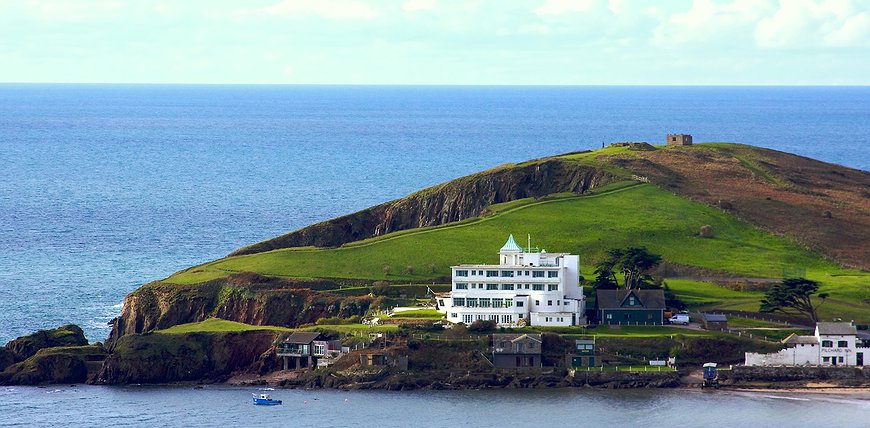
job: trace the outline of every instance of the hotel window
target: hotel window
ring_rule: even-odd
[[[563,304],[563,305],[567,306],[569,303],[568,301],[564,301]]]
[[[531,275],[535,278],[543,278],[544,276],[544,271],[533,271]]]
[[[494,298],[490,301],[492,301],[492,307],[495,308],[501,308],[505,305],[503,305],[504,300],[500,298]]]
[[[486,277],[498,277],[499,275],[499,271],[495,270],[487,270],[486,273]]]
[[[501,290],[514,290],[514,284],[502,284],[501,286]]]
[[[466,305],[469,307],[478,307],[478,299],[476,298],[467,298],[466,301]]]
[[[497,315],[490,315],[490,320],[495,321],[497,324],[499,316]]]
[[[833,341],[831,340],[823,340],[821,346],[824,347],[829,347],[827,348],[833,347]]]
[[[499,289],[499,285],[497,284],[486,284],[486,290],[497,290]]]
[[[559,306],[561,302],[562,301],[558,301],[557,299],[556,304],[558,306]]]
[[[558,278],[558,271],[548,271],[547,273],[547,277],[550,278]]]
[[[511,299],[504,299],[504,307],[509,308],[513,306],[513,300]]]
[[[479,306],[482,307],[486,308],[490,307],[490,305],[491,303],[489,298],[479,298]]]
[[[468,283],[456,283],[455,289],[460,290],[467,290],[468,288]]]
[[[468,315],[463,315],[463,322],[467,324],[469,324],[473,322],[473,315],[467,314]]]
[[[544,289],[544,285],[542,284],[533,284],[533,285],[532,289],[535,291],[543,291]]]
[[[485,319],[485,316],[481,314],[477,315],[476,316],[476,320],[481,321]]]
[[[530,275],[530,271],[525,271],[525,276],[529,276]]]
[[[830,361],[830,357],[824,357],[822,358],[823,362],[824,363],[829,363]]]
[[[539,300],[535,300],[535,305],[540,305],[540,301]]]
[[[522,307],[524,306],[524,302],[522,301],[516,301],[516,306],[518,307]]]
[[[558,284],[549,284],[547,285],[548,291],[557,291],[558,289]]]
[[[439,306],[445,306],[444,301],[443,299],[439,299],[438,302],[439,302]]]
[[[838,362],[841,363],[845,362],[844,361],[844,357],[840,356],[841,357],[836,357],[838,358]]]
[[[516,271],[516,276],[522,276],[522,271]]]
[[[468,270],[457,270],[456,272],[456,276],[459,277],[467,277],[468,275]]]
[[[450,318],[457,318],[458,316],[458,314],[456,313],[451,313],[450,316]]]
[[[548,300],[548,301],[547,305],[550,306],[552,306],[552,300]]]
[[[838,347],[840,348],[844,348],[848,347],[848,341],[838,341]]]
[[[514,277],[514,271],[501,271],[501,277]]]
[[[511,323],[513,322],[512,317],[511,315],[502,315],[502,323]]]
[[[461,307],[465,305],[465,299],[463,298],[453,298],[453,306],[457,307]]]

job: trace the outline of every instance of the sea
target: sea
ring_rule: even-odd
[[[870,168],[870,87],[642,87],[365,86],[0,84],[0,344],[33,331],[71,323],[80,325],[91,342],[106,340],[110,320],[119,314],[123,297],[144,283],[166,277],[176,271],[223,256],[240,247],[324,220],[406,195],[418,189],[498,165],[578,150],[594,149],[619,140],[662,144],[667,133],[691,133],[696,141],[723,141],[750,144],[802,155],[863,170]],[[545,411],[550,395],[537,390],[518,393],[434,393],[432,400],[465,403],[436,413],[425,394],[358,393],[345,408],[339,393],[319,392],[321,400],[309,399],[309,410],[332,401],[346,411],[342,426],[367,425],[372,418],[385,427],[408,413],[392,414],[374,403],[385,399],[413,409],[434,426],[461,423],[485,426],[544,418],[558,425],[580,417],[581,409],[611,401],[615,395],[571,391],[578,411],[552,415]],[[44,401],[85,408],[116,400],[126,404],[112,405],[119,421],[153,424],[184,419],[194,426],[201,411],[230,408],[240,391],[133,388],[97,388],[78,386],[55,390],[19,388],[0,394],[0,417],[11,410],[21,418],[33,417]],[[728,419],[750,405],[757,409],[800,409],[808,404],[784,399],[755,401],[737,393],[716,406],[717,399],[695,394],[685,400],[685,410]],[[614,415],[628,422],[646,417],[667,423],[669,418],[648,403],[682,399],[681,393],[635,393],[619,399],[637,404],[638,413]],[[257,416],[276,423],[288,416],[286,408],[258,410]],[[160,396],[160,414],[130,416],[138,406],[150,406]],[[192,401],[206,406],[196,411],[185,406]],[[288,392],[297,403],[307,393]],[[513,406],[531,399],[537,406]],[[325,418],[325,423],[339,425],[338,419]],[[697,425],[674,419],[670,424]]]

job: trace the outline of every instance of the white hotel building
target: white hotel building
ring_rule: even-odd
[[[494,320],[499,326],[510,327],[528,325],[557,326],[585,325],[585,298],[579,283],[579,256],[565,253],[524,252],[511,235],[499,253],[500,265],[464,265],[452,266],[452,292],[436,294],[438,311],[446,314],[448,322],[469,324],[478,320]]]

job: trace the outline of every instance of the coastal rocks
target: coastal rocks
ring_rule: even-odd
[[[783,387],[804,386],[810,383],[824,382],[833,386],[853,387],[860,386],[870,386],[870,367],[827,366],[805,367],[774,367],[752,366],[736,366],[731,370],[719,370],[720,384],[732,386],[756,386],[761,383],[767,387],[774,387],[778,385]]]
[[[76,325],[71,324],[48,330],[40,330],[29,335],[20,337],[9,342],[5,345],[5,349],[11,354],[15,362],[22,361],[34,355],[41,349],[62,346],[81,346],[89,344],[81,328]],[[6,357],[0,356],[0,368],[2,368],[2,362]]]
[[[213,317],[255,325],[275,325],[293,327],[314,322],[323,317],[347,317],[365,314],[373,300],[369,297],[340,296],[312,290],[330,288],[336,286],[328,281],[289,280],[270,278],[251,273],[241,273],[197,285],[184,285],[155,282],[144,285],[125,298],[120,317],[115,318],[107,344],[111,348],[121,336],[168,328],[175,325],[201,321]]]
[[[242,370],[256,370],[261,357],[272,347],[277,337],[277,333],[266,330],[240,332],[168,334],[164,333],[151,333],[123,336],[115,342],[113,352],[106,360],[93,382],[100,384],[161,383],[189,381],[222,381],[234,372]]]
[[[36,354],[21,362],[8,366],[0,375],[0,384],[7,385],[15,384],[20,385],[71,383],[82,383],[88,381],[98,369],[107,354],[100,344],[84,346],[55,347],[40,349]]]
[[[236,251],[230,255],[250,254],[282,248],[310,246],[323,247],[336,247],[346,243],[401,230],[438,225],[483,215],[488,207],[494,204],[564,192],[583,193],[617,180],[612,173],[563,158],[547,158],[516,165],[509,165],[495,168],[415,192],[407,197],[388,202],[359,212],[329,220]]]

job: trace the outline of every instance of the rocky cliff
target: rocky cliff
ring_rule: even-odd
[[[161,333],[127,335],[117,340],[112,353],[106,360],[94,378],[92,383],[103,384],[158,383],[189,381],[221,381],[234,372],[240,370],[256,370],[258,360],[267,358],[277,337],[277,332],[265,330],[239,332],[170,334]]]
[[[392,201],[361,211],[326,221],[259,243],[237,250],[232,255],[250,254],[282,248],[311,246],[322,247],[334,247],[351,242],[396,231],[443,224],[481,215],[491,205],[531,197],[541,197],[549,194],[567,192],[582,193],[616,180],[615,176],[607,171],[567,159],[547,158],[516,165],[503,166],[461,178],[416,192],[406,197]]]
[[[34,355],[40,350],[46,348],[65,346],[78,346],[87,345],[88,342],[79,326],[71,324],[48,330],[40,330],[32,334],[20,337],[9,342],[5,345],[5,349],[14,362],[23,361]],[[0,362],[9,358],[0,353]]]
[[[372,302],[370,296],[343,297],[316,290],[330,288],[335,285],[327,281],[288,280],[264,277],[256,274],[242,273],[206,283],[193,285],[181,285],[156,282],[144,285],[125,298],[120,316],[115,319],[107,344],[111,349],[121,336],[166,328],[180,324],[202,321],[213,317],[255,325],[268,325],[292,327],[316,322],[321,317],[347,317],[365,314]]]

